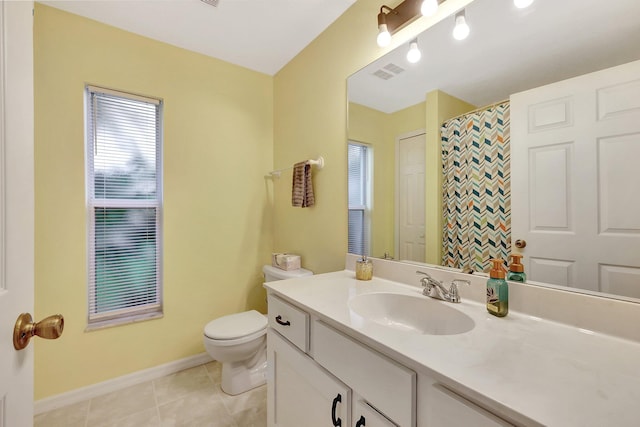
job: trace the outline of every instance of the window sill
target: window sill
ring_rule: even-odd
[[[152,320],[163,318],[164,316],[162,312],[154,312],[127,317],[98,321],[88,324],[86,328],[85,327],[85,332],[89,332],[114,327],[121,326]]]

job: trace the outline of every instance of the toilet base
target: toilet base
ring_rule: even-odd
[[[263,349],[260,354],[248,361],[234,362],[226,362],[222,363],[221,381],[221,388],[226,394],[235,395],[245,392],[262,385],[266,383],[267,368],[266,353],[266,349]]]

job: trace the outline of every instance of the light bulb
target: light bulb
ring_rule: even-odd
[[[421,5],[421,14],[424,16],[432,16],[437,12],[438,8],[438,0],[423,0],[423,1]]]
[[[378,46],[383,47],[387,46],[390,44],[391,40],[391,35],[388,30],[386,24],[382,24],[380,25],[379,26],[379,33],[377,37],[377,42]]]
[[[470,32],[470,28],[466,22],[465,14],[463,10],[462,12],[456,14],[455,21],[455,26],[453,32],[453,37],[457,40],[464,40],[468,36]]]
[[[410,43],[410,48],[408,52],[406,57],[408,62],[413,63],[417,63],[421,58],[421,52],[418,47],[417,40],[415,40]]]
[[[522,9],[528,7],[532,4],[534,0],[514,0],[514,5],[518,8]]]

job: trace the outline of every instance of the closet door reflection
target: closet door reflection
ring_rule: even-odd
[[[425,134],[423,132],[410,136],[398,138],[397,143],[397,196],[398,194],[396,217],[397,230],[396,234],[398,238],[396,252],[401,260],[407,260],[421,262],[425,262]]]

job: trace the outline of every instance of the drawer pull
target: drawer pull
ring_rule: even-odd
[[[331,417],[332,417],[333,426],[336,427],[340,427],[341,425],[341,421],[340,417],[336,418],[336,414],[337,404],[342,401],[341,396],[341,394],[338,394],[333,400]]]
[[[275,319],[277,323],[283,326],[289,326],[291,325],[290,321],[283,321],[281,315],[277,315]]]
[[[361,427],[365,426],[365,420],[364,416],[361,415],[360,419],[357,421],[356,426],[357,427]]]

